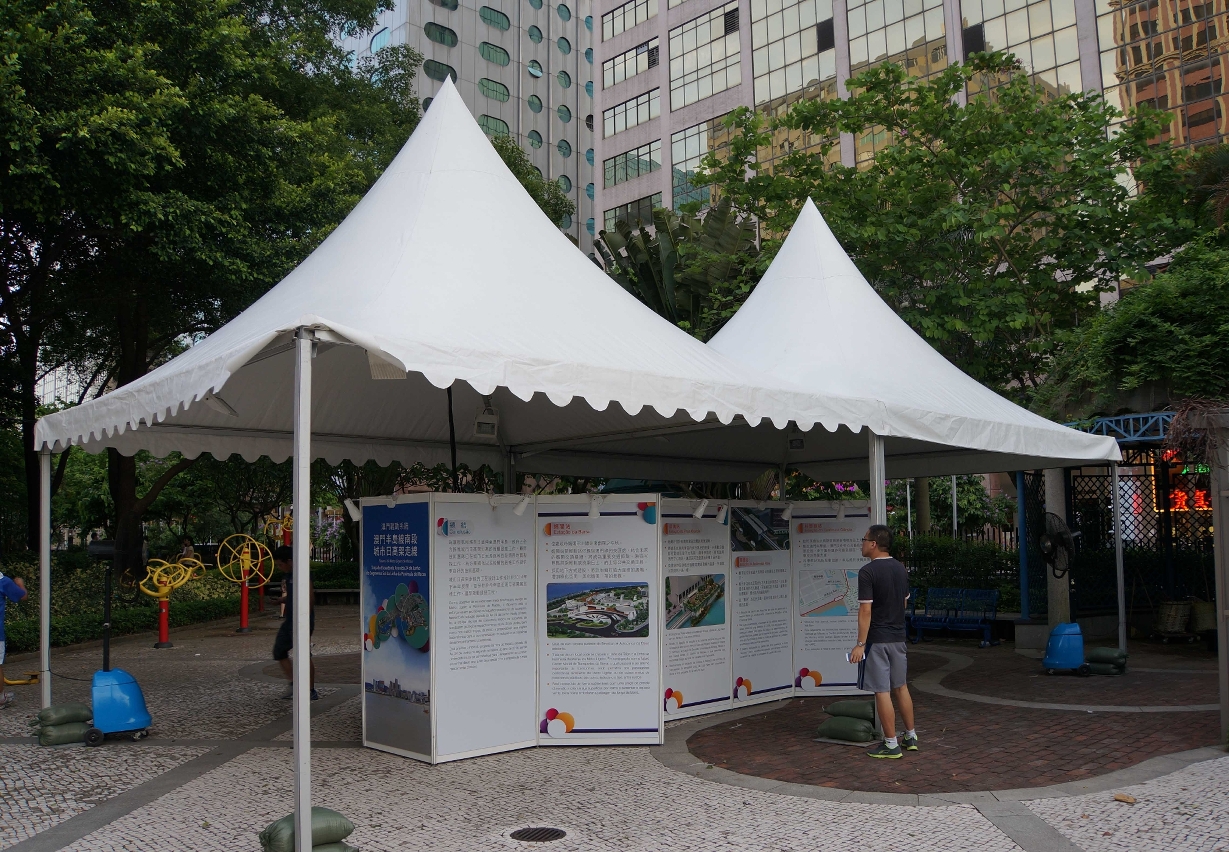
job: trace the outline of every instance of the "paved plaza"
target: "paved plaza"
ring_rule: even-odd
[[[432,766],[361,748],[356,607],[320,607],[314,643],[323,698],[313,704],[314,802],[346,813],[358,826],[350,841],[362,850],[689,850],[979,850],[1229,852],[1229,757],[1216,746],[1215,675],[1210,658],[1140,646],[1129,678],[1080,680],[1037,677],[1039,664],[1001,647],[980,652],[971,642],[935,642],[910,649],[923,750],[900,761],[871,761],[857,748],[811,742],[824,700],[795,700],[669,724],[665,747],[534,749]],[[0,848],[16,850],[258,850],[257,831],[292,808],[290,708],[268,656],[277,619],[254,617],[252,634],[238,636],[229,622],[175,631],[173,649],[154,651],[151,637],[131,637],[113,645],[113,664],[138,675],[154,718],[151,738],[139,743],[110,739],[102,748],[41,748],[28,737],[27,720],[38,704],[37,687],[17,687],[18,703],[0,715]],[[53,654],[56,701],[88,699],[88,678],[101,659],[98,647],[78,647]],[[509,840],[509,832],[533,824],[566,829],[566,838],[545,845]],[[7,669],[14,674],[28,667],[18,658]],[[1114,800],[1116,792],[1135,798],[1134,805]]]

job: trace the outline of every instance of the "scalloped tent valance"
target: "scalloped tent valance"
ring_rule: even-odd
[[[448,459],[447,387],[453,386],[460,462],[501,467],[511,451],[536,471],[593,475],[742,480],[784,460],[788,424],[807,430],[821,423],[836,442],[866,448],[854,431],[883,428],[882,407],[871,399],[812,395],[734,364],[653,313],[607,277],[548,221],[500,159],[447,80],[405,148],[341,225],[292,273],[234,320],[169,363],[97,400],[42,418],[36,432],[39,447],[137,452],[289,457],[292,447],[293,358],[291,340],[295,328],[312,327],[319,341],[313,366],[312,453],[330,460],[437,463]],[[499,413],[497,442],[474,436],[475,419],[488,407]]]

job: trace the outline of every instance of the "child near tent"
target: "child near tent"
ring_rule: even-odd
[[[16,602],[26,598],[26,589],[23,579],[19,577],[9,578],[0,572],[0,709],[10,706],[15,701],[15,694],[10,691],[4,691],[3,668],[6,649],[4,626],[6,605],[9,600]]]

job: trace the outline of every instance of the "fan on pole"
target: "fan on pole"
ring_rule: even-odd
[[[1044,530],[1038,537],[1037,546],[1043,558],[1057,580],[1067,576],[1075,548],[1075,538],[1078,534],[1071,531],[1064,520],[1056,514],[1046,512]]]

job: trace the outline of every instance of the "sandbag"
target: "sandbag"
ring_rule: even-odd
[[[1101,647],[1089,649],[1086,654],[1086,660],[1090,663],[1099,663],[1106,664],[1125,665],[1128,656],[1126,652],[1116,648]]]
[[[41,709],[29,725],[56,726],[70,723],[87,722],[92,721],[92,711],[89,705],[79,703],[63,703]]]
[[[49,746],[73,743],[84,742],[86,732],[91,726],[86,722],[72,722],[59,725],[47,725],[42,727],[39,733],[39,743],[43,746]]]
[[[874,722],[873,702],[869,701],[857,700],[842,700],[834,703],[825,708],[825,712],[831,716],[858,719]]]
[[[312,845],[314,850],[322,845],[340,843],[354,831],[354,824],[341,814],[328,808],[312,807]],[[263,852],[295,852],[295,835],[294,814],[292,813],[269,825],[258,835]]]
[[[1111,663],[1097,662],[1091,662],[1088,664],[1092,674],[1098,675],[1115,676],[1125,674],[1126,670],[1125,664],[1119,665]]]
[[[874,726],[870,721],[843,716],[834,716],[820,724],[816,732],[816,737],[861,743],[873,741],[876,737]]]
[[[348,845],[346,842],[339,842],[317,845],[312,847],[312,852],[359,852],[358,848]]]

